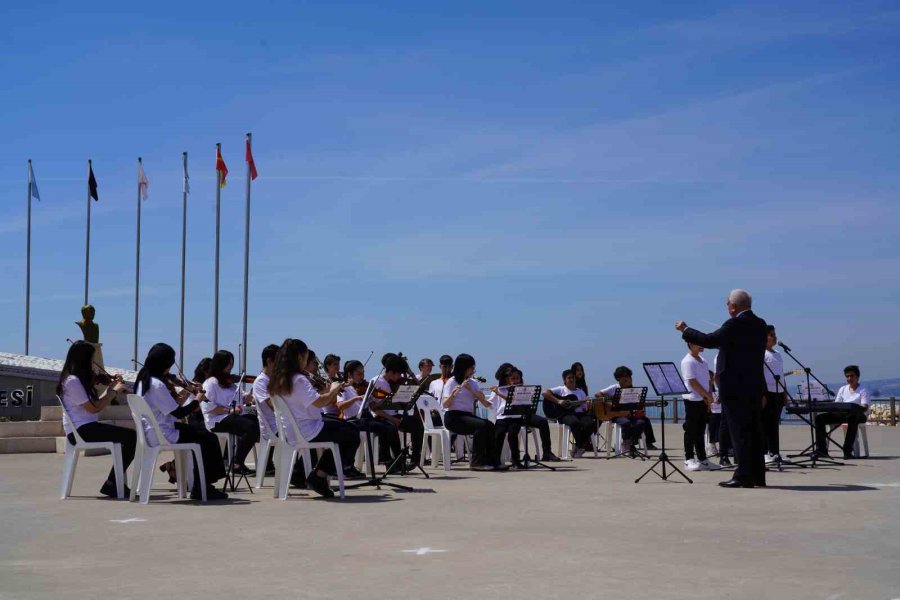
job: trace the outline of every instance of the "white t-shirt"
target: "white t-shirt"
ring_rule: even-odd
[[[443,396],[443,391],[449,381],[452,377],[447,380],[437,379],[433,381],[429,384],[428,392],[436,399],[439,401]]]
[[[704,389],[708,391],[710,388],[710,380],[708,363],[700,355],[696,359],[689,353],[681,360],[681,370],[685,385],[690,393],[682,395],[682,399],[690,401],[703,401],[703,396],[689,385],[689,379],[694,379]]]
[[[865,407],[867,410],[870,406],[870,395],[868,390],[860,384],[855,391],[850,388],[849,383],[840,388],[835,398],[835,402],[848,403],[856,404]]]
[[[90,398],[86,392],[78,377],[70,374],[63,383],[62,395],[61,399],[66,411],[63,416],[63,422],[64,430],[67,435],[72,433],[86,423],[95,422],[99,420],[99,413],[91,413],[83,406],[85,403],[90,402]],[[71,423],[66,416],[66,412],[71,418]]]
[[[164,436],[169,443],[177,443],[179,435],[175,426],[176,418],[169,413],[180,407],[178,403],[163,383],[158,378],[151,378],[149,390],[143,391],[139,384],[137,392],[148,404],[155,417]],[[159,442],[154,431],[148,422],[143,419],[144,430],[149,446],[157,446]]]
[[[313,403],[319,399],[319,394],[306,376],[295,374],[292,380],[292,391],[289,395],[283,396],[284,400],[297,423],[301,434],[309,442],[318,435],[324,426],[320,407],[316,407]]]
[[[358,417],[359,415],[362,404],[362,400],[360,399],[344,407],[343,412],[343,419],[352,419]],[[342,389],[337,402],[345,402],[355,397],[360,396],[352,386]]]
[[[780,353],[774,350],[766,350],[765,355],[765,364],[769,367],[765,369],[764,375],[768,392],[784,392],[783,363],[783,358]],[[779,376],[779,381],[776,382],[774,375]]]
[[[550,392],[556,396],[563,397],[570,395],[575,395],[578,400],[585,400],[587,396],[584,391],[579,388],[571,389],[568,388],[564,385],[550,388]],[[587,411],[587,402],[578,406],[575,410],[576,413],[583,413]]]
[[[450,404],[445,407],[444,411],[461,411],[473,414],[475,410],[476,396],[467,388],[463,388],[456,396]],[[452,394],[459,385],[455,378],[451,377],[444,387],[443,396],[441,399],[441,403]],[[475,380],[470,380],[470,386],[477,386],[478,384]]]
[[[386,393],[390,394],[392,391],[390,384],[383,376],[378,376],[372,380],[374,383],[374,388]],[[384,413],[388,415],[395,415],[399,412],[396,410],[383,410]],[[371,406],[378,401],[374,398],[370,398],[369,405]]]
[[[496,413],[496,419],[505,419],[509,418],[516,419],[521,419],[524,415],[518,414],[503,415],[507,408],[507,398],[503,397],[509,394],[509,386],[500,386],[497,390],[501,393],[493,392],[488,399]]]
[[[223,419],[228,416],[228,413],[220,414],[213,414],[213,409],[217,407],[225,408],[230,410],[233,403],[240,404],[242,399],[236,384],[226,387],[222,387],[216,378],[210,377],[203,384],[203,388],[206,394],[208,401],[203,403],[201,407],[207,429],[211,431]]]
[[[274,411],[266,402],[269,397],[268,386],[269,388],[270,376],[262,371],[255,379],[252,388],[252,393],[257,409],[258,415],[262,417],[269,426],[273,433],[277,433]],[[262,424],[260,428],[261,433],[267,433]]]

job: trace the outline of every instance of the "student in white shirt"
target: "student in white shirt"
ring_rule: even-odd
[[[453,375],[445,387],[441,405],[445,408],[444,420],[446,428],[451,432],[462,435],[473,435],[471,468],[475,470],[508,470],[500,462],[500,451],[496,449],[494,424],[488,420],[475,416],[475,402],[490,409],[490,404],[478,384],[470,379],[474,376],[476,363],[474,358],[467,354],[461,354],[456,357],[453,367]]]
[[[358,360],[349,360],[344,365],[344,375],[348,385],[343,390],[338,398],[337,405],[340,417],[345,420],[352,423],[361,431],[366,431],[377,436],[379,441],[379,447],[389,447],[395,456],[399,455],[401,447],[399,435],[397,427],[390,422],[373,417],[371,410],[361,411],[363,401],[369,385],[365,378],[365,368],[362,362]]]
[[[433,397],[439,401],[444,397],[444,391],[448,382],[452,378],[453,358],[449,355],[444,354],[439,358],[440,376],[429,384],[428,393]],[[436,411],[432,411],[432,416],[433,422],[436,427],[440,427],[443,422],[442,415]]]
[[[843,448],[844,459],[851,459],[856,438],[859,424],[866,422],[868,411],[871,405],[870,395],[868,389],[860,384],[860,368],[855,365],[850,365],[844,368],[844,373],[847,384],[840,388],[835,398],[836,403],[850,403],[858,406],[859,410],[852,413],[833,413],[825,412],[817,414],[815,421],[817,446],[817,452],[819,456],[828,457],[828,439],[826,429],[827,425],[847,424],[846,435]]]
[[[707,420],[708,406],[712,404],[714,400],[711,390],[711,373],[708,365],[701,355],[704,347],[694,344],[688,343],[688,352],[681,362],[681,373],[688,390],[687,394],[682,395],[683,403],[685,410],[684,434],[683,438],[685,457],[685,469],[691,471],[709,470],[711,467],[706,455],[704,436]]]
[[[596,419],[587,410],[587,403],[583,403],[575,407],[564,406],[566,396],[572,396],[579,401],[586,400],[586,395],[583,390],[577,387],[575,374],[572,369],[567,369],[562,372],[563,385],[544,390],[542,394],[544,411],[548,418],[553,419],[569,428],[575,441],[574,457],[579,458],[587,451],[592,449],[591,434],[596,430]]]
[[[418,364],[419,373],[417,377],[418,382],[420,383],[424,381],[429,377],[430,377],[434,366],[433,360],[427,357],[420,360]]]
[[[273,438],[277,436],[277,427],[275,419],[274,410],[268,389],[271,373],[279,346],[271,344],[264,348],[261,354],[263,369],[255,378],[251,391],[254,402],[257,408],[260,438],[265,435]],[[274,465],[270,456],[266,469],[266,473],[274,472]]]
[[[384,433],[384,439],[387,443],[380,446],[381,462],[393,463],[400,453],[401,449],[400,432],[405,432],[410,450],[409,459],[411,464],[406,470],[412,469],[419,465],[424,435],[424,425],[417,411],[413,409],[405,415],[396,410],[385,410],[380,407],[380,402],[406,380],[409,367],[404,357],[393,353],[388,353],[382,358],[383,374],[373,380],[374,391],[368,405],[369,410],[359,417],[363,420],[374,420],[383,427],[374,426]],[[396,464],[393,469],[400,470],[402,465]],[[367,428],[372,424],[366,424]]]
[[[210,365],[209,378],[202,384],[208,401],[201,405],[208,430],[217,433],[221,432],[233,434],[237,437],[237,447],[233,451],[232,459],[234,472],[238,474],[252,474],[253,471],[247,468],[244,461],[259,439],[259,424],[256,415],[243,414],[243,405],[251,400],[250,394],[244,395],[231,371],[234,364],[233,354],[226,350],[219,350],[214,354]]]
[[[766,453],[766,463],[776,463],[781,462],[779,438],[779,428],[782,410],[785,403],[785,391],[783,377],[783,359],[781,355],[775,348],[778,340],[774,325],[768,325],[767,348],[765,354],[765,360],[766,400],[763,406],[761,415],[763,439],[763,449]]]
[[[193,402],[187,389],[177,392],[172,384],[168,382],[168,374],[175,361],[176,353],[172,347],[161,342],[151,347],[136,378],[135,390],[147,403],[154,415],[164,436],[169,443],[195,443],[200,445],[206,481],[201,483],[198,465],[194,462],[194,484],[191,494],[191,499],[201,499],[201,485],[206,485],[207,500],[227,499],[227,494],[216,489],[213,484],[226,475],[218,439],[216,435],[208,431],[195,428],[179,421],[194,410]],[[148,444],[155,445],[159,443],[153,430],[148,423],[144,423],[144,431]]]
[[[109,405],[119,392],[128,391],[119,375],[113,376],[109,382],[103,382],[108,386],[102,396],[98,396],[95,387],[96,381],[93,368],[96,349],[93,344],[79,340],[69,347],[56,391],[65,409],[63,425],[69,444],[75,444],[74,431],[87,442],[112,442],[121,444],[124,473],[133,460],[136,447],[136,434],[134,430],[98,422],[101,409]],[[113,467],[100,490],[101,494],[111,497],[117,498],[115,472]],[[131,492],[125,485],[125,497]]]
[[[628,417],[617,417],[611,420],[624,429],[623,440],[633,440],[635,445],[643,433],[648,450],[656,450],[654,434],[651,421],[644,411],[635,411]],[[622,365],[616,368],[613,374],[616,384],[608,386],[595,394],[595,398],[610,398],[614,396],[616,389],[633,387],[633,372],[626,366]]]
[[[307,478],[307,485],[323,497],[332,498],[334,494],[327,482],[327,475],[336,475],[336,468],[348,469],[354,460],[360,441],[359,430],[350,423],[337,419],[324,419],[321,409],[330,404],[334,404],[344,386],[338,382],[328,383],[321,393],[315,389],[305,368],[309,352],[307,345],[302,340],[287,338],[277,353],[269,384],[269,395],[282,398],[296,421],[301,435],[309,442],[336,442],[339,446],[343,465],[337,466],[331,451],[325,451]]]
[[[512,461],[513,469],[522,467],[519,455],[519,433],[524,419],[522,415],[505,415],[507,406],[509,387],[523,384],[523,372],[510,363],[505,363],[498,368],[495,375],[499,385],[492,388],[492,394],[488,399],[496,411],[495,429],[496,433],[496,446],[502,449],[504,441],[508,442]],[[528,417],[527,425],[539,429],[542,446],[541,460],[545,462],[552,462],[561,460],[551,451],[551,441],[549,429],[549,423],[545,417],[532,413]]]
[[[340,369],[340,357],[333,354],[327,354],[322,363],[325,373],[325,377],[329,382],[336,381],[340,381],[339,375]],[[323,408],[323,414],[329,418],[339,418],[339,410],[337,404],[333,404]],[[310,372],[315,372],[310,370],[309,365],[306,369]]]
[[[708,416],[709,436],[711,444],[717,444],[714,447],[718,456],[719,467],[729,467],[733,466],[729,456],[732,452],[732,448],[729,427],[722,408],[721,400],[715,391],[718,384],[717,371],[718,353],[714,358],[711,379],[711,385],[713,392],[714,402],[710,407],[710,415]]]

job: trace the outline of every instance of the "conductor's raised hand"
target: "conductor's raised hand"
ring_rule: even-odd
[[[675,325],[675,329],[679,331],[679,332],[683,332],[687,327],[687,324],[683,321],[678,320],[680,321],[676,321]]]

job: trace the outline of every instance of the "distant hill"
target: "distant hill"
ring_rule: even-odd
[[[900,397],[900,378],[889,378],[891,379],[869,380],[863,380],[862,383],[867,387],[874,397],[882,398],[894,396],[895,397]],[[828,384],[829,388],[835,392],[846,383],[845,382],[839,383]]]

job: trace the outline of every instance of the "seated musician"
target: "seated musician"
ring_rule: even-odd
[[[587,399],[587,395],[576,386],[576,380],[574,372],[569,368],[562,372],[563,385],[548,389],[543,391],[544,411],[548,418],[554,419],[559,423],[568,426],[575,440],[575,449],[573,455],[576,458],[582,457],[585,451],[592,450],[591,435],[595,429],[595,420],[593,415],[588,412],[586,401],[573,408],[567,406],[567,397],[572,397],[579,402]]]
[[[339,445],[342,463],[339,467],[346,473],[352,466],[360,441],[359,430],[351,424],[337,419],[324,419],[320,409],[336,402],[343,386],[340,382],[325,382],[321,392],[314,387],[310,375],[304,368],[308,362],[308,348],[302,340],[287,338],[276,355],[269,383],[269,394],[282,398],[296,421],[301,435],[309,442],[333,442]],[[327,476],[337,474],[334,456],[328,450],[321,454],[306,480],[308,487],[325,498],[332,498],[334,494],[327,482]],[[295,470],[301,465],[295,465]]]
[[[496,437],[494,424],[475,415],[475,402],[487,408],[492,407],[476,382],[472,380],[475,372],[476,363],[474,358],[467,354],[459,354],[453,364],[452,376],[444,388],[442,404],[445,410],[444,421],[447,429],[458,435],[473,435],[472,454],[470,465],[473,470],[508,470],[500,461],[500,451],[495,444]]]
[[[444,391],[448,381],[452,378],[453,358],[449,355],[444,354],[439,358],[440,373],[440,377],[436,379],[429,384],[428,393],[433,397],[439,400],[444,397]],[[443,422],[441,415],[435,411],[432,411],[432,419],[436,427],[440,427]]]
[[[523,384],[523,373],[511,363],[503,363],[494,375],[498,382],[498,386],[493,387],[489,400],[496,410],[497,414],[495,425],[496,445],[502,450],[504,441],[508,442],[510,450],[512,466],[517,469],[522,467],[519,455],[519,433],[523,420],[523,415],[513,415],[505,416],[507,405],[509,387]],[[561,460],[552,453],[549,423],[545,417],[531,413],[526,424],[539,430],[542,444],[542,453],[541,460],[554,462]]]
[[[420,360],[418,364],[419,372],[417,376],[417,382],[421,383],[431,376],[434,365],[434,363],[432,359],[426,357]]]
[[[112,402],[118,392],[127,391],[127,387],[122,382],[121,376],[115,376],[109,381],[106,391],[99,396],[94,386],[96,382],[93,370],[96,350],[95,346],[87,342],[77,341],[70,346],[58,383],[56,391],[69,417],[64,419],[63,424],[69,443],[75,444],[74,431],[87,442],[112,442],[121,444],[123,467],[123,475],[133,460],[136,448],[136,435],[135,430],[99,422],[99,413]],[[113,498],[117,497],[115,469],[112,468],[99,493]],[[126,497],[131,493],[123,482]]]
[[[858,366],[850,365],[843,370],[847,384],[840,388],[835,398],[835,403],[852,404],[859,406],[859,410],[851,412],[824,412],[817,414],[815,419],[816,435],[819,456],[828,457],[828,439],[825,426],[847,423],[847,427],[843,450],[844,459],[853,459],[853,451],[859,424],[866,422],[871,403],[868,389],[860,384],[860,371]]]
[[[369,403],[370,415],[362,415],[360,419],[367,419],[372,418],[380,423],[390,426],[391,433],[384,435],[389,444],[381,444],[382,449],[387,446],[390,451],[390,463],[399,456],[401,449],[399,430],[409,435],[410,455],[410,464],[408,468],[414,468],[419,464],[423,442],[424,432],[424,425],[415,409],[408,414],[402,414],[398,411],[393,409],[385,410],[379,409],[378,392],[389,395],[396,390],[406,378],[409,368],[405,358],[393,353],[387,353],[382,360],[384,374],[374,379],[373,385],[376,391]],[[394,470],[399,469],[402,465],[397,465]],[[387,431],[382,426],[381,431]]]
[[[273,343],[263,349],[261,356],[263,366],[262,370],[255,379],[251,391],[257,409],[261,438],[264,432],[265,422],[272,434],[277,435],[278,430],[276,424],[274,410],[268,389],[272,370],[279,347]],[[274,472],[274,465],[270,457],[266,473]]]
[[[389,421],[375,418],[369,410],[364,411],[364,415],[360,413],[368,385],[365,379],[365,369],[363,363],[358,360],[350,360],[344,363],[344,373],[348,386],[344,388],[337,402],[338,411],[341,418],[356,425],[360,431],[367,431],[378,436],[380,447],[390,447],[395,457],[400,454],[400,441],[397,427]]]
[[[634,450],[642,434],[646,436],[648,449],[655,449],[651,442],[652,430],[649,426],[649,420],[642,411],[636,411],[628,416],[618,416],[611,420],[622,429],[622,437],[623,453],[629,453]],[[617,383],[601,390],[594,395],[598,398],[613,398],[617,389],[633,387],[633,372],[627,366],[620,366],[613,372]]]
[[[259,424],[256,415],[243,414],[243,405],[250,401],[250,395],[243,394],[231,372],[234,362],[233,354],[226,350],[219,350],[213,355],[209,372],[209,377],[202,385],[208,401],[201,404],[207,429],[215,433],[223,432],[235,435],[237,439],[237,447],[231,449],[234,473],[250,475],[253,471],[246,467],[244,460],[259,440]]]
[[[151,347],[136,378],[135,391],[142,396],[153,413],[166,440],[170,443],[196,443],[200,445],[206,481],[201,483],[198,465],[194,461],[194,483],[191,493],[191,499],[201,499],[202,495],[201,486],[206,485],[207,500],[227,499],[227,494],[214,488],[213,484],[226,475],[218,439],[214,434],[204,429],[200,430],[178,420],[189,414],[195,408],[189,399],[190,393],[183,389],[179,394],[167,380],[169,371],[175,362],[176,353],[172,347],[161,342]],[[158,443],[154,430],[145,424],[145,435],[149,444],[154,445]]]

